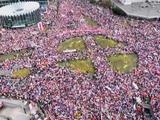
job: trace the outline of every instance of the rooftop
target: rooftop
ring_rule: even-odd
[[[127,5],[125,5],[120,2],[118,1],[120,0],[112,0],[115,5],[121,9],[128,15],[130,16],[143,18],[148,19],[160,18],[160,1],[158,2],[159,1],[155,2],[138,2]]]
[[[3,104],[3,108],[0,109],[0,120],[8,120],[8,118],[11,120],[30,120],[30,118],[31,118],[29,109],[22,101],[18,100],[1,99],[0,99],[0,102],[4,103]]]
[[[11,4],[1,7],[0,10],[0,16],[14,16],[21,15],[32,12],[40,7],[39,3],[37,2],[18,2],[16,3]]]

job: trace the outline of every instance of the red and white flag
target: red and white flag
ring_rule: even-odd
[[[44,32],[45,28],[43,23],[41,22],[39,22],[38,25],[38,29],[42,32]]]

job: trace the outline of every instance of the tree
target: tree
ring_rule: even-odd
[[[106,7],[111,8],[112,4],[111,0],[90,0],[90,3],[96,3],[104,7]]]
[[[90,3],[96,3],[100,1],[101,0],[90,0]]]
[[[102,6],[106,7],[111,8],[112,3],[111,0],[101,0],[101,2]]]

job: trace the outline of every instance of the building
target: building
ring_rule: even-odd
[[[127,5],[129,5],[133,3],[137,3],[144,2],[160,2],[160,0],[119,0],[122,4]]]
[[[18,3],[14,3],[1,7],[0,10],[0,26],[4,28],[14,28],[25,27],[33,25],[38,23],[38,21],[39,23],[41,19],[40,10],[40,4],[37,2],[16,2]]]
[[[3,97],[0,97],[0,120],[44,120],[46,118],[46,114],[42,111],[42,108],[35,103],[31,101],[19,100],[11,99]]]
[[[0,0],[0,7],[6,5],[11,4],[9,3],[22,2],[30,1],[39,2],[42,7],[45,5],[45,7],[48,3],[48,0]]]
[[[126,15],[133,17],[147,19],[159,19],[160,17],[160,0],[112,0],[112,7],[114,12],[119,14]]]
[[[0,101],[3,105],[4,106],[0,108],[0,120],[30,120],[31,118],[30,114],[32,113],[29,111],[29,107],[25,105],[22,101],[16,100],[11,100],[0,98]]]

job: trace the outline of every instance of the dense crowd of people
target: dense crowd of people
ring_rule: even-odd
[[[0,50],[1,54],[8,53],[14,50],[18,50],[26,48],[34,47],[34,50],[31,56],[13,60],[7,60],[1,63],[0,64],[1,69],[11,71],[16,68],[25,68],[23,67],[31,68],[33,71],[29,77],[20,79],[13,79],[9,77],[0,76],[0,95],[18,99],[24,99],[33,101],[39,104],[48,114],[51,120],[73,120],[77,119],[88,120],[140,120],[147,119],[142,110],[143,107],[136,104],[135,100],[138,96],[142,100],[149,96],[150,96],[150,102],[153,113],[155,117],[154,119],[160,119],[160,24],[158,21],[136,20],[131,18],[116,16],[108,9],[104,9],[100,7],[81,0],[61,0],[58,12],[50,5],[47,11],[43,16],[43,22],[47,30],[44,32],[39,31],[37,25],[36,25],[22,29],[9,30],[1,30]],[[111,54],[120,53],[133,53],[133,52],[137,54],[139,58],[137,68],[130,73],[125,74],[121,74],[114,72],[106,61],[106,56]],[[96,69],[96,73],[94,75],[88,74],[76,73],[65,67],[60,67],[58,64],[59,61],[65,61],[73,59],[84,59],[90,57]],[[84,37],[87,50],[82,52],[64,53],[60,53],[56,50],[59,44],[69,38],[77,37],[80,36]],[[103,35],[114,39],[125,44],[125,47],[107,48],[101,48],[95,41],[94,35]],[[97,21],[98,25],[94,27],[87,25],[83,16],[87,16]]]

